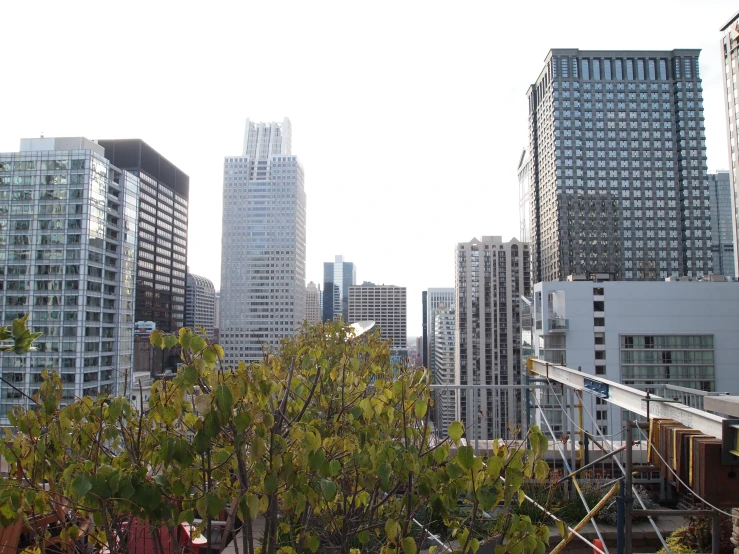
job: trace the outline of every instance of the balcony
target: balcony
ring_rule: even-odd
[[[548,319],[548,328],[547,326],[549,332],[566,332],[569,328],[569,320],[565,318],[556,317],[552,319]]]

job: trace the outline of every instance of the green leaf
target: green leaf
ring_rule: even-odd
[[[216,388],[214,395],[215,401],[219,411],[224,414],[228,414],[231,410],[233,405],[233,399],[231,391],[229,387],[225,385],[221,385]]]
[[[184,522],[187,522],[188,524],[192,524],[194,520],[194,511],[192,510],[186,510],[182,512],[181,512],[179,516],[177,521],[178,525]]]
[[[549,474],[549,467],[546,461],[540,459],[536,461],[534,472],[535,479],[545,479]]]
[[[310,431],[305,433],[304,439],[308,448],[308,452],[316,451],[321,445],[321,438],[314,433]]]
[[[404,554],[416,554],[417,550],[415,540],[411,537],[404,537],[401,542],[401,546]]]
[[[251,521],[256,520],[258,516],[259,512],[259,499],[255,494],[249,493],[246,496],[247,515]]]
[[[504,460],[500,457],[494,456],[487,460],[487,467],[486,471],[487,475],[493,479],[497,479],[499,476],[504,464]]]
[[[386,463],[382,463],[377,468],[377,473],[381,480],[381,485],[382,489],[386,491],[390,488],[390,478],[392,475],[392,467]]]
[[[414,412],[417,419],[422,419],[426,414],[428,406],[427,402],[423,400],[417,400],[414,405]]]
[[[457,462],[451,462],[446,465],[446,472],[451,479],[456,479],[464,475],[464,471]]]
[[[462,423],[458,421],[454,421],[449,425],[448,432],[449,436],[456,442],[460,440],[464,432],[464,427]]]
[[[562,540],[566,538],[567,534],[567,532],[565,528],[565,524],[560,520],[556,520],[555,523],[557,529],[559,533]]]
[[[269,471],[265,477],[264,482],[264,489],[266,494],[270,495],[274,493],[277,489],[278,485],[277,474],[273,471]]]
[[[234,422],[237,430],[241,432],[245,430],[251,425],[252,419],[250,414],[246,411],[241,411],[234,417]]]
[[[191,350],[195,353],[198,353],[205,348],[207,344],[204,339],[197,335],[193,335],[190,345]]]
[[[221,428],[218,416],[215,412],[211,411],[205,416],[203,429],[205,432],[207,437],[211,439],[217,437],[220,433]]]
[[[149,338],[150,342],[153,346],[161,349],[163,345],[163,334],[161,330],[155,330],[150,334]]]
[[[193,333],[191,329],[183,327],[179,329],[179,343],[184,351],[190,348],[192,339],[193,337]]]
[[[196,367],[192,364],[188,364],[183,367],[180,372],[181,383],[184,387],[189,388],[197,383],[198,375],[198,371]]]
[[[390,542],[395,542],[399,535],[401,530],[400,525],[396,521],[392,519],[388,519],[385,524],[385,532],[387,537]]]
[[[339,460],[334,459],[330,461],[329,468],[329,474],[333,477],[337,476],[339,473],[341,469],[341,464]]]
[[[310,551],[314,553],[317,552],[317,551],[320,546],[320,540],[315,536],[311,536],[308,542],[308,547]]]
[[[81,497],[88,493],[91,489],[92,485],[89,478],[83,474],[79,474],[72,483],[72,487],[77,494]]]
[[[457,462],[463,470],[468,471],[472,469],[475,457],[474,454],[474,450],[472,446],[459,446],[456,458]]]
[[[212,347],[208,347],[202,351],[202,356],[206,363],[211,365],[215,363],[217,359],[217,355],[215,349]]]
[[[335,483],[331,480],[321,479],[320,484],[321,492],[325,498],[326,502],[331,502],[336,497],[337,493],[337,488]]]
[[[164,344],[167,349],[171,349],[176,345],[178,344],[178,337],[177,337],[173,335],[168,335],[164,337]]]
[[[196,434],[193,441],[193,448],[196,453],[201,454],[206,452],[210,445],[210,439],[206,433],[205,429],[200,429]]]
[[[214,518],[219,516],[219,513],[225,508],[227,503],[225,499],[221,498],[215,494],[211,493],[207,493],[206,495],[207,513]]]
[[[498,492],[493,486],[485,485],[477,489],[477,498],[483,510],[488,510],[493,507],[496,503],[498,496]]]

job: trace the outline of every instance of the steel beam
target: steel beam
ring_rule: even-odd
[[[608,389],[607,396],[603,396],[608,402],[647,418],[646,392],[605,379],[566,367],[552,364],[535,358],[529,358],[528,362],[529,370],[534,374],[563,384],[576,390],[592,392],[585,384],[585,379],[605,385]],[[650,395],[650,399],[655,401],[649,403],[649,417],[671,419],[684,424],[690,428],[697,429],[708,435],[721,439],[723,434],[722,425],[723,418],[679,403],[667,403],[658,401],[664,399],[655,395]]]

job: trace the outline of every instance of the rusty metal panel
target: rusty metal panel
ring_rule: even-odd
[[[698,475],[696,492],[711,504],[725,508],[735,507],[739,494],[739,477],[737,473],[739,466],[730,466],[722,465],[722,441],[717,439],[703,439],[697,441],[698,455]]]
[[[688,440],[690,436],[700,436],[706,438],[714,438],[707,435],[703,435],[701,431],[693,429],[680,429],[675,431],[676,435],[675,470],[684,482],[688,483],[690,478],[689,451],[689,444]],[[685,493],[689,492],[680,482],[676,480],[676,487],[678,492]]]
[[[653,418],[650,420],[649,435],[648,435],[650,443],[647,454],[647,462],[657,467],[661,467],[661,462],[659,458],[653,450],[651,445],[654,445],[654,449],[661,453],[660,448],[660,426],[664,423],[673,421],[660,418]]]
[[[672,467],[671,459],[673,450],[672,445],[674,438],[674,430],[679,429],[685,429],[686,425],[672,421],[668,421],[660,424],[660,442],[659,451],[667,464],[660,461],[661,475],[670,482],[676,482],[673,474],[669,471],[668,466]]]

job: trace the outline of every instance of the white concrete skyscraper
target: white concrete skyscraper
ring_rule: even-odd
[[[455,279],[456,301],[456,317],[455,384],[466,386],[486,385],[491,387],[469,390],[462,389],[457,401],[458,417],[467,427],[476,422],[477,427],[466,432],[469,439],[476,435],[479,439],[510,438],[509,427],[523,426],[523,416],[521,394],[519,390],[492,387],[496,385],[521,385],[523,373],[521,347],[521,296],[531,296],[530,246],[515,239],[505,242],[498,236],[483,236],[481,241],[477,239],[457,245]]]
[[[291,123],[286,117],[282,122],[256,123],[247,120],[242,156],[224,158],[224,195],[221,282],[220,336],[225,352],[225,362],[230,364],[261,359],[265,348],[275,348],[281,339],[292,335],[305,318],[305,290],[306,204],[303,168],[296,156],[291,154]]]

